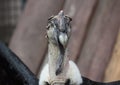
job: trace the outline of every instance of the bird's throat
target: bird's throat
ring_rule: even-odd
[[[62,44],[61,44],[59,40],[58,41],[59,46],[57,47],[59,47],[59,51],[60,53],[57,60],[56,65],[56,70],[55,74],[58,75],[61,73],[62,73],[64,63],[63,63],[65,55],[65,49]]]
[[[65,54],[65,49],[64,51],[62,50],[63,48],[58,46],[51,43],[49,43],[48,48],[48,53],[49,61],[48,59],[49,65],[49,72],[50,76],[52,79],[56,78],[56,77],[59,73],[61,75],[62,72],[65,64],[65,60],[67,60],[67,58]],[[56,71],[58,71],[57,75],[56,76]],[[62,57],[62,61],[61,59]],[[60,57],[61,57],[61,58],[60,59]]]

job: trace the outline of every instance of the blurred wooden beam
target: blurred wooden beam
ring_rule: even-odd
[[[89,78],[94,79],[92,80],[102,81],[104,74],[105,69],[109,61],[114,44],[117,35],[120,22],[120,18],[118,17],[120,14],[120,1],[118,0],[99,0],[99,2],[98,7],[97,7],[93,18],[91,24],[90,24],[88,33],[82,50],[80,57],[78,61],[78,64],[80,68],[83,75],[88,77]]]
[[[68,48],[69,49],[68,53],[71,59],[75,61],[76,61],[76,60],[79,56],[80,51],[82,46],[82,44],[84,40],[85,35],[87,30],[87,25],[88,25],[93,12],[95,7],[97,3],[97,0],[67,0],[66,4],[65,2],[65,6],[64,8],[65,14],[66,14],[73,18],[72,25],[72,32],[71,37],[69,41]]]
[[[58,0],[46,0],[48,1],[42,0],[29,0],[26,5],[26,7],[22,16],[21,17],[16,30],[15,31],[10,44],[10,49],[11,47],[12,51],[16,53],[22,60],[31,70],[33,72],[36,74],[39,69],[42,62],[44,58],[46,53],[47,43],[47,42],[45,38],[46,31],[47,19],[52,15],[56,14],[62,9],[64,4],[64,0],[56,1]]]
[[[111,58],[110,62],[106,70],[106,72],[105,72],[105,78],[104,79],[105,82],[109,82],[109,81],[116,81],[116,80],[120,80],[120,29],[119,29],[119,33],[117,38],[117,41],[116,41],[115,47],[112,54],[112,58]],[[119,27],[120,28],[120,27]]]

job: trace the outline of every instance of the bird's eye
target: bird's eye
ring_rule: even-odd
[[[54,27],[54,24],[52,23],[50,23],[45,27],[49,30],[50,27]]]
[[[54,27],[54,23],[52,23],[54,22],[50,23],[50,27]]]
[[[72,18],[71,18],[67,16],[65,16],[66,22],[69,23],[72,21]]]
[[[72,21],[72,18],[70,17],[68,17],[70,22]]]

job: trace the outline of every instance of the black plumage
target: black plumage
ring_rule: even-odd
[[[0,85],[38,85],[38,79],[36,77],[29,69],[18,57],[18,56],[13,53],[4,43],[0,42]],[[104,83],[93,81],[87,78],[83,77],[82,76],[83,82],[81,85],[120,85],[120,81],[111,82],[107,83]],[[69,78],[68,80],[65,84],[65,85],[69,85],[70,81]],[[45,84],[48,85],[50,84]]]
[[[0,42],[0,85],[38,85],[38,80],[35,76],[25,65],[17,56],[17,55],[14,54],[4,43]]]

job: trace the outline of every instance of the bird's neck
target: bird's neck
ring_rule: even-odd
[[[48,48],[48,56],[49,60],[48,58],[49,68],[49,72],[50,76],[52,79],[56,79],[56,77],[57,77],[55,73],[56,71],[56,63],[58,58],[60,54],[60,48],[58,46],[51,43],[49,43]],[[66,57],[66,52],[63,58],[64,58],[63,64],[63,68],[66,67],[68,60],[67,55]],[[64,73],[59,74],[61,75],[64,75],[65,71],[63,69]]]

